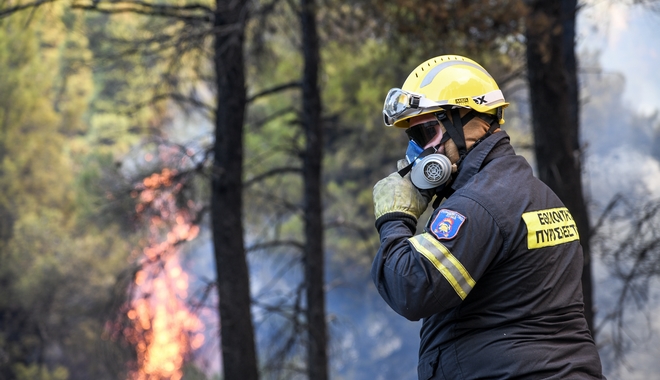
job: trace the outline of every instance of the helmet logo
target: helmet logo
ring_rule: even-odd
[[[457,98],[456,100],[455,98],[455,103],[458,104],[462,104],[467,103],[469,102],[468,98]]]
[[[477,105],[479,105],[487,103],[486,98],[485,100],[485,95],[483,95],[479,97],[474,97],[473,99]]]

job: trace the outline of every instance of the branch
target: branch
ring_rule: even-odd
[[[153,16],[173,18],[185,21],[193,21],[212,22],[214,13],[212,9],[206,6],[199,4],[193,4],[181,6],[154,4],[142,1],[122,2],[124,1],[96,1],[91,4],[86,4],[76,3],[72,5],[72,9],[79,9],[109,14],[132,13]],[[204,15],[196,15],[200,10]]]
[[[203,289],[201,297],[197,300],[193,300],[188,304],[191,306],[193,313],[197,313],[201,308],[206,306],[205,304],[211,293],[217,286],[217,281],[206,281],[206,284]]]
[[[166,93],[162,94],[156,95],[150,100],[136,105],[133,108],[138,109],[142,107],[147,106],[160,100],[167,99],[171,99],[179,103],[187,103],[191,105],[205,110],[209,112],[214,113],[216,109],[214,107],[196,99],[191,98],[177,93]]]
[[[345,228],[357,233],[364,241],[369,241],[373,236],[373,226],[369,226],[369,228],[367,228],[354,222],[345,220],[344,218],[340,218],[330,221],[326,221],[324,224],[326,230],[337,229]]]
[[[36,8],[44,4],[54,2],[58,0],[39,0],[29,3],[23,4],[8,8],[0,10],[0,19],[7,17],[17,12],[27,9],[32,8]]]
[[[143,102],[128,106],[124,110],[108,109],[101,107],[95,108],[95,110],[103,112],[114,113],[128,115],[132,115],[145,107],[152,105],[159,101],[164,100],[171,99],[178,103],[187,103],[195,107],[200,108],[214,114],[215,108],[201,101],[176,93],[164,93],[162,94],[154,95],[150,99]]]
[[[281,342],[280,347],[275,349],[273,354],[265,362],[264,367],[270,371],[276,373],[284,368],[283,364],[288,356],[292,354],[304,331],[304,321],[301,320],[304,311],[302,304],[303,285],[301,283],[296,290],[294,299],[291,311],[287,313],[279,306],[272,308],[265,304],[259,305],[267,311],[273,312],[277,312],[286,319],[291,324],[289,329],[286,324],[282,324],[276,333],[272,335],[271,345],[275,345],[278,338]]]
[[[107,59],[113,61],[124,56],[140,54],[146,56],[159,54],[169,49],[176,49],[176,56],[179,57],[189,50],[178,48],[184,43],[188,43],[191,41],[202,41],[205,37],[213,32],[213,29],[208,28],[191,32],[184,29],[186,28],[180,28],[175,34],[167,34],[161,33],[149,38],[141,39],[134,37],[129,40],[121,38],[106,38],[109,42],[117,46],[117,50],[110,54],[98,55],[98,58]]]
[[[282,197],[279,197],[272,193],[272,191],[263,191],[261,194],[257,191],[254,196],[268,201],[270,205],[279,209],[279,211],[274,212],[279,213],[289,212],[293,214],[300,214],[302,211],[302,205],[293,203],[288,201]]]
[[[623,199],[622,194],[617,193],[610,201],[596,223],[590,230],[590,236],[595,236],[602,225],[606,219],[613,210],[618,203]]]
[[[522,66],[517,68],[512,71],[506,76],[500,79],[498,82],[499,87],[502,88],[506,86],[509,82],[511,82],[516,79],[519,78],[523,77],[526,71],[526,66]]]
[[[304,248],[303,243],[293,240],[276,240],[278,241],[273,241],[261,243],[257,243],[246,248],[246,252],[251,252],[263,249],[284,246],[291,246],[303,250]]]
[[[274,93],[292,88],[298,88],[302,86],[301,82],[298,81],[282,84],[253,95],[247,98],[246,101],[248,104],[252,102],[261,97],[269,95]]]
[[[263,297],[268,293],[273,291],[277,282],[283,279],[286,273],[296,267],[302,259],[300,256],[296,256],[286,262],[272,277],[268,283],[261,287],[260,293],[253,298],[253,303],[257,304],[257,300]]]
[[[261,126],[261,125],[271,121],[274,120],[279,117],[296,111],[297,110],[293,107],[286,107],[282,109],[277,111],[276,111],[269,115],[261,119],[251,123],[252,124],[256,126]]]
[[[266,179],[280,174],[291,173],[301,173],[303,169],[296,167],[282,167],[280,168],[275,168],[254,177],[244,183],[243,187],[246,188],[251,186],[258,182],[262,181]]]

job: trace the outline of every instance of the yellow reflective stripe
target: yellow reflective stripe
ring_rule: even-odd
[[[572,241],[579,240],[579,236],[575,221],[566,207],[533,211],[524,213],[523,212],[522,217],[528,229],[527,238],[528,249],[535,249],[545,247],[554,246]]]
[[[454,289],[461,299],[465,299],[476,283],[465,268],[445,246],[427,232],[408,239],[417,251],[427,258],[449,283]]]

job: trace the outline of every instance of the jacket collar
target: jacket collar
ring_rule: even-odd
[[[513,149],[509,144],[509,149],[495,149],[500,143],[504,144],[509,142],[510,138],[506,132],[502,130],[493,134],[484,140],[471,150],[460,165],[457,176],[450,187],[454,190],[457,190],[465,185],[483,166],[486,163],[497,157],[514,154]]]

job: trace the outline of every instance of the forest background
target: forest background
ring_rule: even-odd
[[[260,378],[310,378],[308,326],[311,319],[307,264],[308,172],[310,134],[307,101],[313,98],[303,84],[307,63],[304,6],[294,1],[246,2],[246,13],[236,15],[246,28],[239,63],[244,68],[247,108],[234,107],[241,94],[220,91],[213,57],[224,49],[212,36],[235,36],[236,23],[222,24],[208,15],[225,3],[159,2],[0,2],[0,377],[11,379],[220,379],[224,368],[218,331],[230,318],[220,320],[217,275],[222,269],[216,258],[212,218],[243,226],[239,237],[248,260],[251,316]],[[327,371],[332,379],[416,378],[419,322],[409,322],[392,312],[376,294],[368,272],[378,244],[371,202],[372,185],[393,170],[405,150],[405,136],[382,125],[381,105],[388,88],[399,86],[417,64],[437,54],[464,54],[480,62],[496,77],[511,105],[506,111],[506,129],[517,152],[536,166],[525,55],[524,4],[518,1],[428,2],[392,1],[386,2],[325,0],[314,7],[319,46],[318,86],[322,112],[317,117],[323,133],[321,183],[323,240],[323,319],[327,324]],[[608,379],[648,379],[660,373],[658,266],[660,187],[660,103],[659,48],[652,38],[660,28],[657,3],[594,1],[579,3],[577,42],[583,186],[592,226],[594,333]],[[243,218],[225,218],[209,200],[216,190],[214,164],[219,108],[223,115],[242,115],[243,149],[239,157]]]

